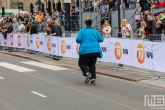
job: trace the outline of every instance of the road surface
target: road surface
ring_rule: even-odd
[[[157,95],[165,95],[165,89],[156,88],[149,86],[144,85],[137,83],[123,80],[104,76],[97,76],[97,85],[84,84],[84,78],[82,74],[78,71],[56,66],[50,65],[45,64],[29,60],[15,57],[6,55],[0,54],[0,110],[151,110],[151,107],[144,107],[144,95],[150,95],[148,94]]]

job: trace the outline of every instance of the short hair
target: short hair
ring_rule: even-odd
[[[92,19],[91,18],[87,18],[85,21],[85,23],[87,26],[91,26],[92,24]]]

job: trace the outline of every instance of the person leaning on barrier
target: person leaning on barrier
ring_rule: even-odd
[[[149,15],[145,15],[144,18],[145,22],[146,22],[151,25],[152,29],[152,33],[153,35],[148,39],[151,40],[161,40],[161,38],[162,30],[163,30],[165,25],[161,22],[158,15],[160,14],[156,13],[155,12],[154,17],[156,19],[152,20],[148,20],[147,17]]]
[[[102,31],[103,38],[104,37],[111,37],[111,27],[108,21],[109,20],[105,20],[103,26],[101,27],[103,27],[101,31]]]
[[[7,38],[7,34],[12,32],[13,30],[13,29],[12,25],[6,24],[5,28],[4,26],[3,34],[5,39]]]
[[[123,38],[133,38],[133,31],[131,26],[127,21],[126,19],[123,19],[121,27],[122,37]]]
[[[12,25],[13,29],[12,34],[20,32],[19,31],[19,25],[16,19],[17,18],[14,18],[12,19],[13,23]],[[13,52],[14,50],[17,51],[17,48],[10,48],[9,52]]]
[[[54,27],[52,27],[51,31],[53,36],[60,36],[61,37],[62,36],[62,32],[60,27],[59,24],[58,20],[55,20],[54,23]]]
[[[104,38],[102,36],[98,31],[91,27],[92,23],[92,19],[91,18],[87,18],[85,21],[86,27],[80,30],[77,36],[76,41],[76,42],[80,44],[79,50],[78,54],[79,52],[79,59],[78,63],[80,68],[82,71],[84,76],[86,77],[85,82],[85,83],[89,83],[90,79],[91,80],[91,84],[95,85],[96,83],[96,69],[95,65],[97,60],[97,56],[98,57],[102,58],[102,53],[99,42],[103,42]]]
[[[53,36],[63,37],[62,36],[62,31],[58,21],[59,20],[55,20],[54,25],[51,29],[51,32]],[[55,55],[54,54],[53,59],[58,60],[59,60],[63,57],[60,56],[57,56]]]
[[[145,31],[146,24],[143,20],[141,23],[141,27],[139,29],[139,35],[141,39],[145,39],[146,37],[146,29]]]
[[[27,28],[27,33],[30,34],[38,34],[38,32],[36,28],[31,21],[30,23],[29,21]]]

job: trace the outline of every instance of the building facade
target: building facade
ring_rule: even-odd
[[[35,3],[39,0],[0,0],[0,8],[3,7],[5,7],[5,9],[21,9],[23,11],[28,11],[29,13],[30,9],[30,4],[33,3],[34,7],[34,11],[37,11],[38,10],[38,6],[35,5]],[[77,0],[71,0],[71,4],[69,5],[73,6],[77,6]],[[49,0],[40,0],[43,4],[44,2],[45,8],[46,10],[46,4],[47,4]],[[58,3],[59,0],[50,0],[53,8],[53,1],[55,4]],[[64,0],[60,0],[62,9],[64,8]],[[83,5],[85,4],[82,0],[82,8],[86,7]],[[84,0],[87,1],[89,0]]]

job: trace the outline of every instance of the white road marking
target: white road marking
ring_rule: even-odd
[[[4,78],[0,76],[0,79],[4,79]]]
[[[46,98],[47,96],[41,94],[35,91],[30,91],[33,93],[41,97]]]
[[[27,68],[19,66],[12,64],[4,62],[0,62],[0,66],[3,67],[13,70],[20,72],[28,72],[37,71],[35,70],[34,70]]]
[[[21,63],[30,65],[40,67],[45,69],[54,70],[52,71],[65,70],[69,70],[67,68],[59,67],[60,66],[55,66],[47,64],[36,62],[32,61],[28,61],[26,62],[21,62]]]

